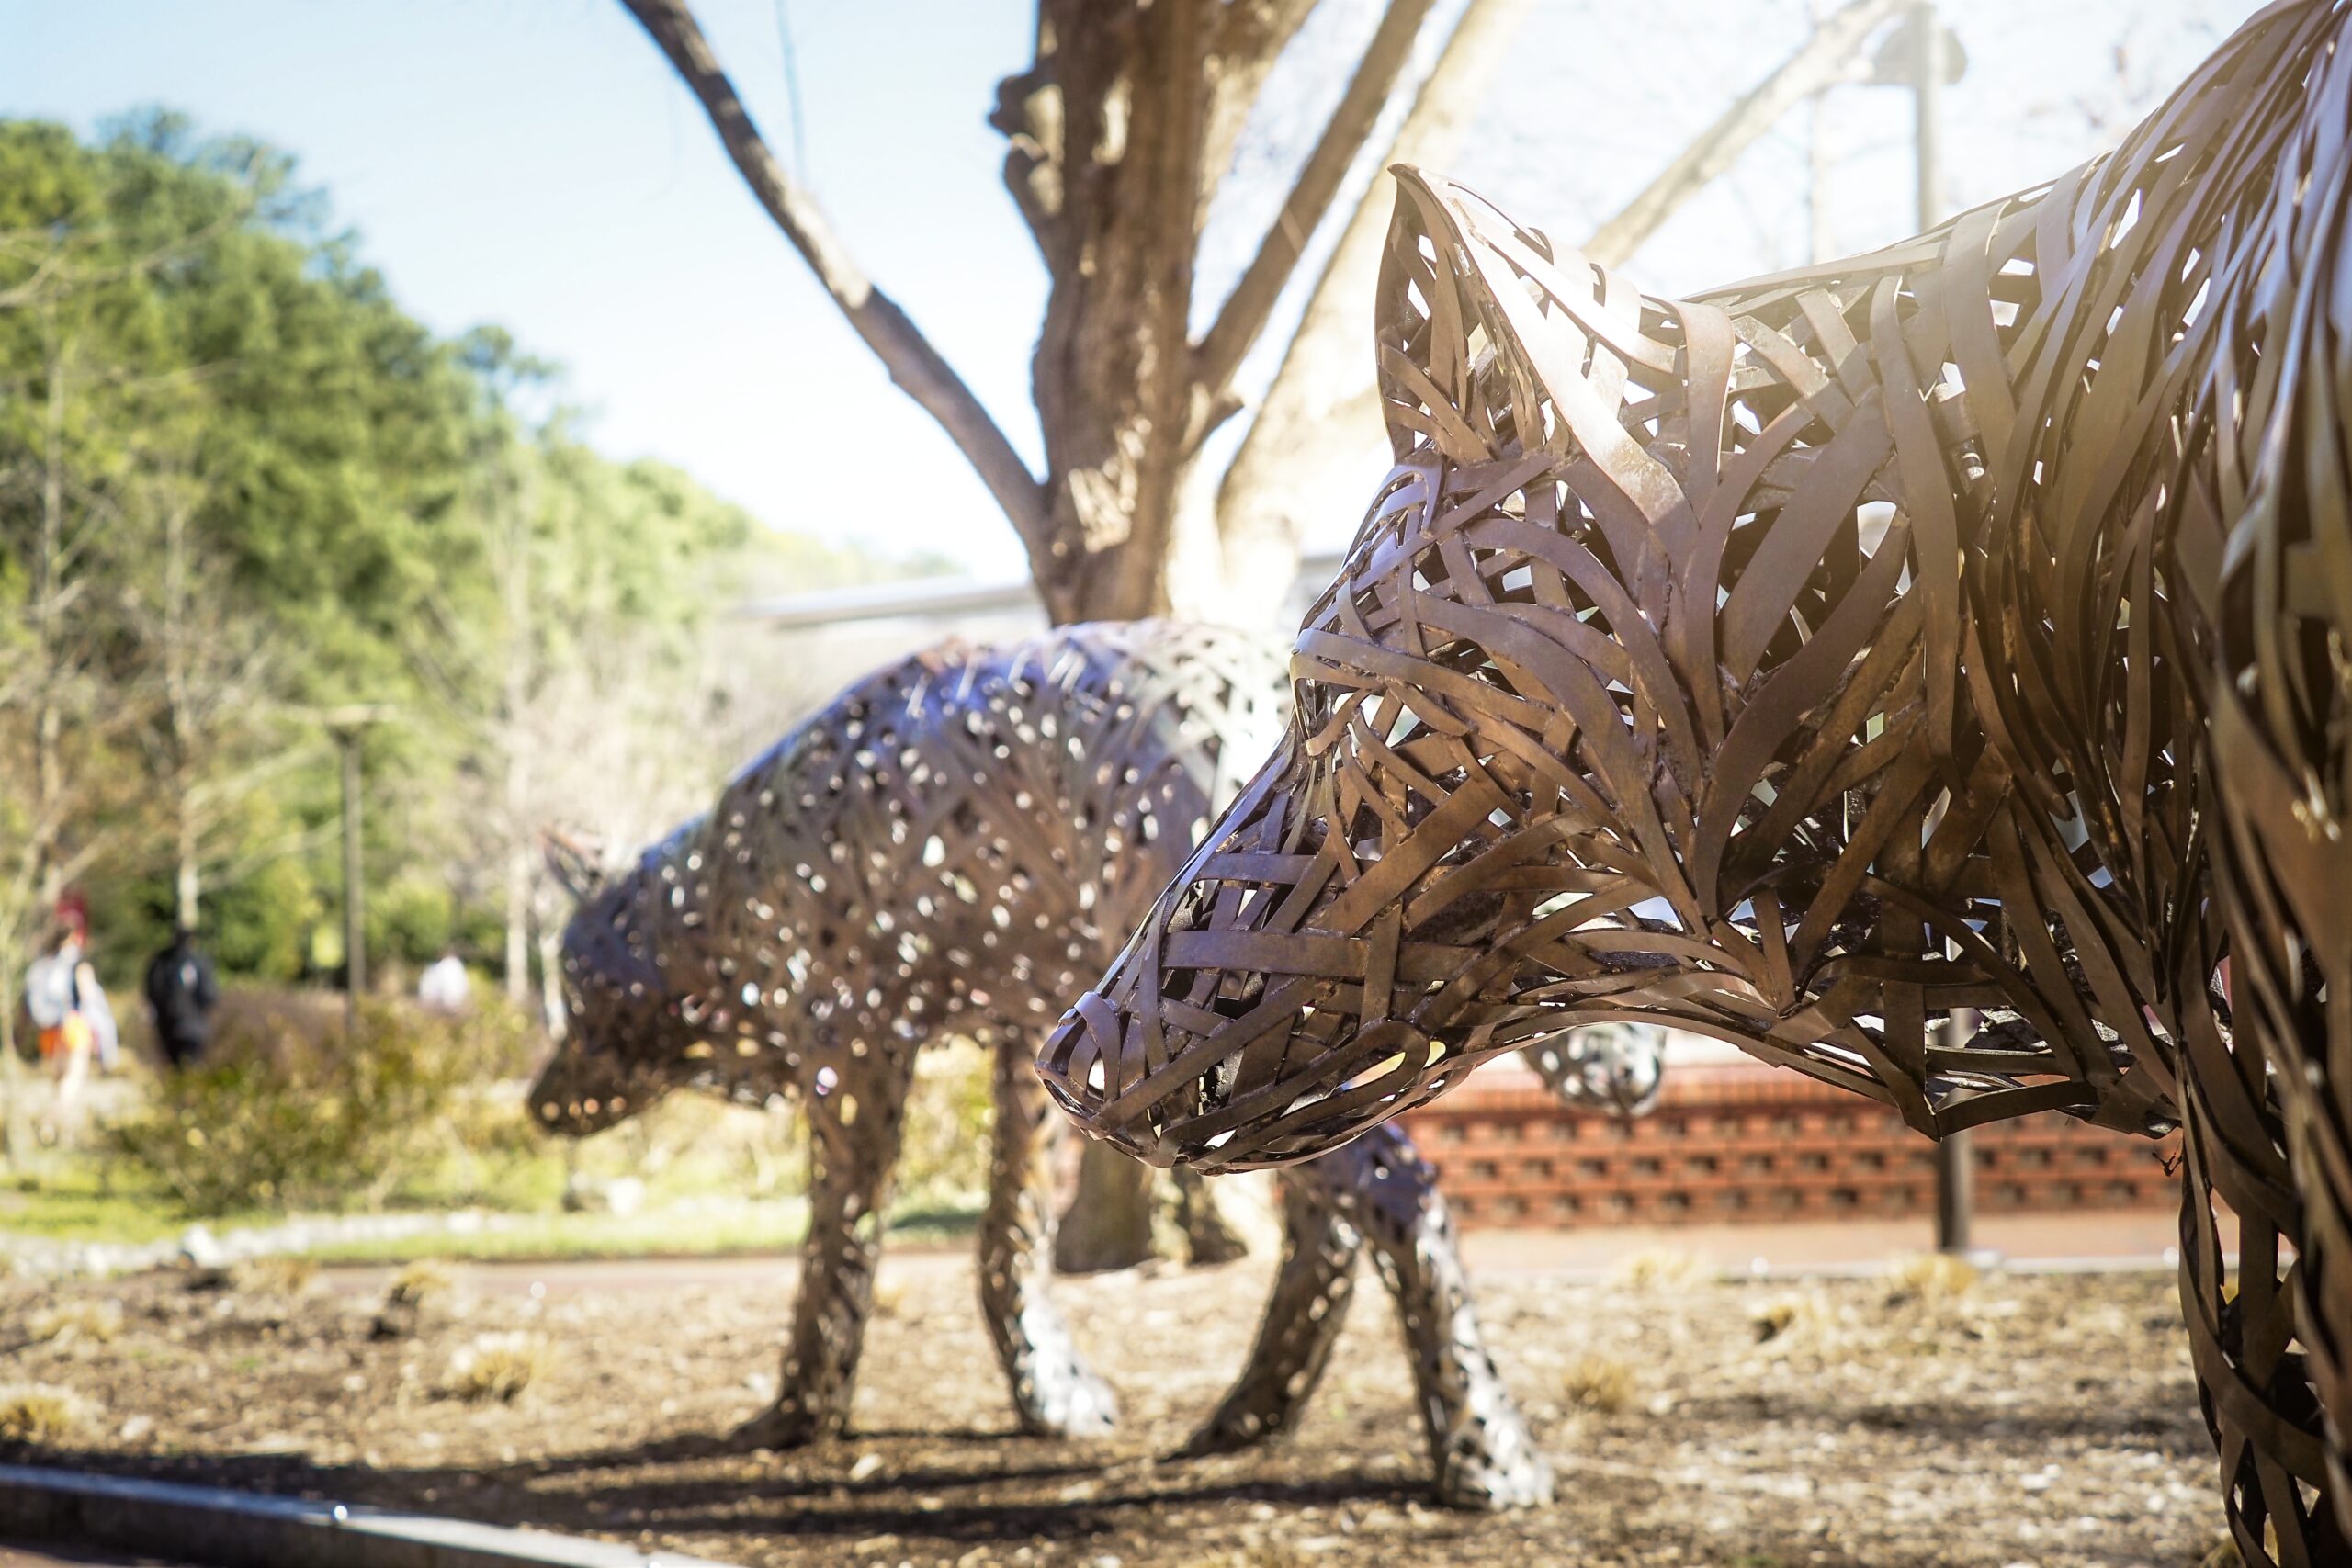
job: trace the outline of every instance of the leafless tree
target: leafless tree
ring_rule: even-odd
[[[1322,280],[1259,417],[1259,446],[1214,486],[1196,472],[1209,434],[1243,408],[1236,377],[1373,135],[1438,6],[1430,0],[1387,0],[1340,97],[1301,161],[1279,209],[1204,332],[1192,334],[1202,232],[1261,90],[1317,0],[1155,0],[1151,5],[1040,0],[1034,64],[1001,85],[992,122],[1010,138],[1006,180],[1046,261],[1050,290],[1032,370],[1047,466],[1034,476],[994,420],[918,327],[860,268],[815,201],[769,151],[684,0],[624,0],[693,91],[749,186],[897,382],[938,420],[985,481],[1024,543],[1038,591],[1054,620],[1131,616],[1176,610],[1234,615],[1234,592],[1286,582],[1296,554],[1296,508],[1269,503],[1261,491],[1279,468],[1314,468],[1316,454],[1297,452],[1312,410],[1332,406],[1322,385],[1343,341],[1356,358],[1385,195],[1375,187]],[[1860,41],[1898,9],[1898,0],[1850,0],[1796,55],[1742,96],[1594,240],[1616,260],[1726,165],[1784,109],[1843,70]],[[1386,156],[1424,161],[1444,157],[1526,6],[1526,0],[1468,0],[1453,17],[1447,46]],[[1341,453],[1372,426],[1342,424],[1312,439]]]
[[[124,690],[145,708],[140,728],[150,775],[158,784],[159,833],[172,871],[175,928],[195,931],[206,886],[236,879],[273,854],[294,852],[305,840],[299,835],[257,843],[245,831],[243,805],[262,783],[314,758],[313,750],[284,744],[270,720],[277,707],[278,665],[255,617],[242,613],[225,565],[205,549],[194,525],[206,499],[206,482],[187,452],[167,451],[144,457],[126,484],[119,511],[129,536],[121,610],[141,669]]]
[[[6,395],[37,403],[34,438],[26,457],[0,474],[0,505],[10,526],[21,529],[22,596],[13,607],[11,665],[0,679],[0,1072],[6,1078],[6,1153],[13,1161],[23,1145],[15,1026],[19,981],[51,919],[61,893],[107,850],[110,835],[95,808],[111,776],[98,764],[131,716],[98,700],[98,570],[115,498],[106,477],[77,470],[68,441],[75,403],[88,389],[106,390],[107,378],[85,365],[59,302],[72,281],[67,271],[35,271],[48,280],[40,293],[18,303],[42,312],[42,354],[37,383],[6,389]]]
[[[980,476],[1023,542],[1038,593],[1056,622],[1179,612],[1248,623],[1266,617],[1295,574],[1301,527],[1317,502],[1353,486],[1345,469],[1378,439],[1362,333],[1385,226],[1385,181],[1376,181],[1351,215],[1253,423],[1221,483],[1201,468],[1207,438],[1244,408],[1236,378],[1383,118],[1438,6],[1430,0],[1386,0],[1342,91],[1297,165],[1282,203],[1203,333],[1193,334],[1203,231],[1260,94],[1318,0],[1039,0],[1033,65],[1000,85],[992,123],[1010,139],[1005,179],[1045,260],[1050,288],[1032,369],[1046,473],[1032,474],[997,423],[913,321],[858,265],[813,198],[772,154],[684,0],[623,0],[695,95],[749,186],[899,387],[935,417]],[[1606,261],[1618,261],[1778,117],[1838,70],[1900,0],[1849,0],[1794,58],[1738,101],[1595,239]],[[1527,0],[1466,0],[1386,153],[1388,162],[1445,160],[1527,8]],[[1148,1182],[1125,1162],[1096,1151],[1081,1180],[1090,1231],[1062,1249],[1065,1263],[1131,1261],[1151,1230]],[[1185,1205],[1200,1251],[1223,1249],[1209,1204]]]

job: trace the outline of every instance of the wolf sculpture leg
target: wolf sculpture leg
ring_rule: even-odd
[[[2325,1435],[2309,1357],[2299,1339],[2295,1296],[2309,1258],[2302,1249],[2305,1210],[2284,1151],[2284,1138],[2259,1046],[2247,1030],[2224,1045],[2215,1030],[2193,1026],[2187,1042],[2181,1091],[2186,1151],[2183,1179],[2181,1294],[2202,1411],[2219,1448],[2225,1514],[2240,1555],[2250,1568],[2311,1568],[2352,1562],[2352,1547],[2331,1500]],[[2217,1196],[2238,1215],[2238,1255],[2233,1276],[2216,1223]]]
[[[1103,1436],[1116,1425],[1116,1402],[1109,1387],[1086,1365],[1046,1292],[1052,1257],[1051,1155],[1064,1127],[1032,1065],[1032,1043],[1025,1034],[1011,1033],[994,1049],[994,1111],[990,1180],[978,1238],[979,1285],[984,1318],[1009,1380],[1022,1430],[1032,1435],[1070,1437]]]
[[[806,1100],[810,1143],[810,1213],[790,1343],[785,1359],[777,1405],[738,1430],[737,1438],[747,1445],[788,1449],[840,1434],[846,1426],[881,1246],[883,1214],[899,1150],[909,1073],[876,1068],[829,1079],[823,1068]]]
[[[1411,1360],[1441,1499],[1453,1506],[1498,1509],[1546,1504],[1554,1495],[1550,1467],[1537,1450],[1483,1342],[1448,1207],[1436,1187],[1434,1173],[1402,1131],[1390,1125],[1304,1168],[1318,1175],[1327,1165],[1332,1190],[1351,1205],[1349,1212],[1373,1249],[1385,1283],[1394,1298]]]
[[[1190,1446],[1193,1452],[1237,1445],[1287,1430],[1326,1367],[1351,1292],[1351,1267],[1363,1244],[1368,1241],[1396,1306],[1407,1346],[1441,1500],[1451,1506],[1488,1510],[1543,1505],[1553,1497],[1552,1476],[1484,1346],[1450,1217],[1432,1172],[1401,1130],[1390,1125],[1283,1174],[1288,1235],[1284,1258],[1248,1373]]]
[[[1238,1450],[1290,1432],[1323,1375],[1353,1298],[1355,1266],[1362,1250],[1362,1235],[1331,1200],[1321,1181],[1285,1170],[1279,1179],[1284,1224],[1283,1250],[1273,1287],[1243,1372],[1207,1421],[1197,1430],[1182,1450],[1187,1457]]]

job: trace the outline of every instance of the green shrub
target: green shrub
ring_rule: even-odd
[[[974,1201],[985,1194],[989,1176],[993,1065],[989,1053],[961,1041],[921,1053],[909,1099],[897,1184],[901,1202],[914,1206],[953,1204]]]
[[[456,929],[455,905],[447,881],[415,874],[401,876],[369,892],[367,913],[368,952],[413,965],[432,963],[451,943]]]
[[[451,1020],[388,1000],[368,1000],[360,1010],[355,1037],[322,1028],[318,1007],[224,1008],[215,1066],[164,1078],[137,1112],[105,1128],[108,1155],[172,1194],[191,1213],[209,1216],[254,1208],[375,1207],[402,1180],[447,1158],[454,1111],[470,1088],[520,1073],[534,1050],[529,1022],[522,1015],[493,1006]]]

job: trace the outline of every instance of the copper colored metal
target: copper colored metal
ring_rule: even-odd
[[[2278,147],[2273,172],[2213,312],[2222,347],[2201,366],[2189,442],[2194,457],[2177,503],[2207,545],[2225,521],[2221,582],[2209,643],[2217,661],[2206,694],[2218,819],[2210,831],[2232,960],[2223,974],[2236,1024],[2233,1062],[2184,1074],[2199,1104],[2190,1126],[2217,1173],[2215,1187],[2243,1212],[2281,1214],[2299,1252],[2300,1335],[2329,1428],[2326,1454],[2340,1519],[2352,1526],[2352,61],[2339,46],[2301,85],[2307,112],[2260,129]],[[2210,1254],[2200,1264],[2199,1347],[2270,1331],[2279,1308],[2267,1302],[2259,1317],[2215,1294],[2222,1275]]]
[[[532,1092],[535,1111],[549,1128],[578,1134],[614,1122],[683,1084],[752,1100],[797,1092],[810,1124],[812,1214],[779,1401],[744,1437],[780,1447],[837,1434],[846,1422],[915,1056],[929,1041],[970,1036],[995,1053],[994,1166],[979,1233],[982,1307],[1024,1431],[1099,1434],[1114,1423],[1113,1393],[1087,1366],[1050,1300],[1049,1151],[1059,1129],[1030,1060],[1060,1000],[1105,961],[1283,723],[1280,649],[1207,628],[1146,623],[1071,627],[1003,649],[936,648],[865,679],[737,776],[714,807],[584,902],[565,937],[564,964],[574,1026]],[[1367,1242],[1398,1305],[1442,1499],[1463,1506],[1504,1507],[1548,1501],[1552,1481],[1483,1345],[1433,1175],[1398,1132],[1285,1173],[1286,1258],[1248,1367],[1193,1446],[1227,1450],[1291,1430],[1319,1378],[1345,1316],[1354,1261]]]
[[[2345,1037],[2322,1028],[2343,925],[2335,840],[2346,562],[2342,321],[2346,4],[2289,0],[2256,17],[2111,155],[1889,248],[1680,300],[1648,296],[1443,180],[1404,169],[1375,321],[1382,390],[1396,458],[1345,564],[1296,638],[1293,730],[1044,1054],[1046,1081],[1089,1128],[1150,1158],[1227,1170],[1315,1156],[1445,1090],[1494,1054],[1577,1023],[1623,1020],[1686,1027],[1887,1103],[1930,1136],[2048,1108],[2144,1135],[2186,1124],[2183,1298],[2239,1550],[2249,1562],[2343,1562],[2308,1351],[2344,1411]],[[2256,1028],[2230,1032],[2214,860],[2218,816],[2233,823],[2232,922],[2266,942]],[[2205,707],[2219,652],[2254,745],[2223,749],[2221,812]],[[2234,1277],[2217,1244],[2216,1194],[2245,1222]],[[2215,633],[2226,568],[2239,637]],[[1936,1022],[1966,1009],[1979,1027],[1948,1042]]]

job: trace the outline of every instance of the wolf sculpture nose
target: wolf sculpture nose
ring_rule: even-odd
[[[1067,1013],[1047,1038],[1036,1067],[1052,1098],[1086,1133],[1157,1167],[1177,1164],[1181,1152],[1157,1131],[1144,1098],[1140,1062],[1130,1071],[1121,1071],[1130,1031],[1128,1015],[1097,991],[1090,991]]]

